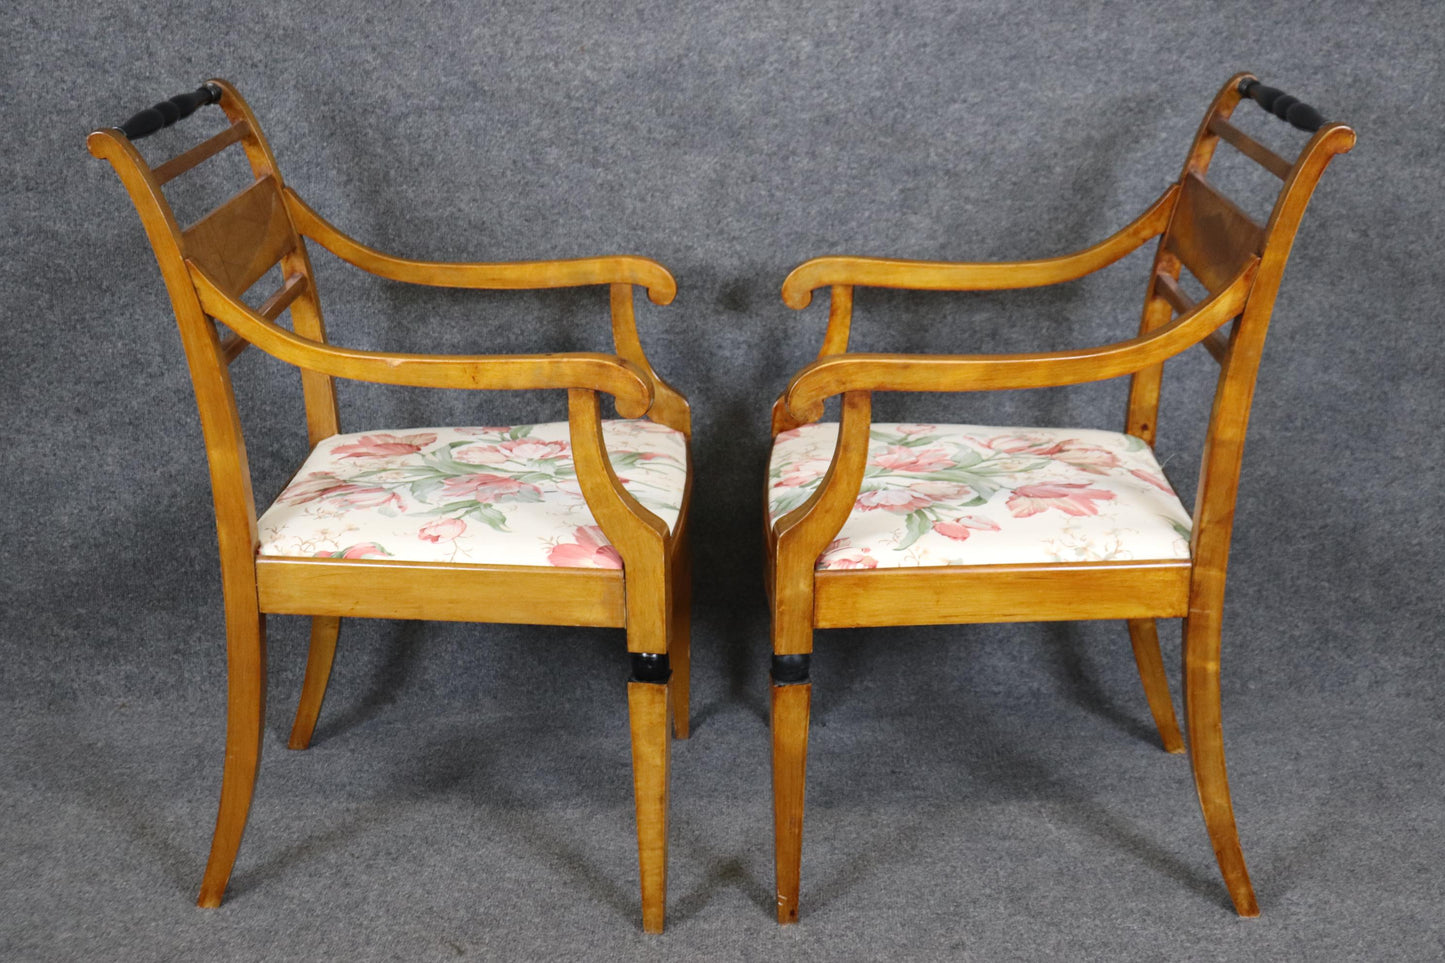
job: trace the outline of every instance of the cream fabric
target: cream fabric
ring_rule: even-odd
[[[293,480],[258,521],[261,556],[368,557],[501,565],[620,568],[621,558],[599,529],[580,492],[566,422],[504,427],[438,428],[336,435],[319,443]],[[641,420],[603,422],[603,435],[611,463],[626,490],[673,529],[677,523],[687,472],[686,442],[680,432]]]
[[[1176,559],[1189,557],[1190,519],[1149,448],[1141,439],[1119,433],[1095,430],[878,423],[872,426],[868,465],[855,507],[835,540],[818,559],[818,569],[972,565],[1123,559]],[[772,522],[800,504],[819,486],[837,444],[838,424],[817,422],[778,435],[770,461],[769,516]]]

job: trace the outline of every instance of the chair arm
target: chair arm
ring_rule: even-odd
[[[784,281],[781,297],[788,306],[799,310],[810,305],[813,290],[830,286],[862,286],[943,291],[999,290],[1043,286],[1077,279],[1114,263],[1166,229],[1179,189],[1173,185],[1132,223],[1096,245],[1071,254],[1040,260],[1005,262],[945,262],[842,256],[828,256],[811,259],[793,270]]]
[[[508,290],[552,288],[622,283],[646,286],[649,299],[657,305],[669,304],[676,294],[676,282],[660,263],[641,256],[624,255],[558,260],[514,262],[434,262],[399,258],[371,248],[349,237],[310,208],[289,186],[284,191],[287,207],[297,232],[312,239],[344,261],[372,274],[392,280],[433,286]]]
[[[987,355],[846,354],[823,357],[795,374],[784,394],[787,411],[798,423],[814,422],[822,416],[824,400],[834,395],[854,391],[978,391],[1049,387],[1096,381],[1129,374],[1162,362],[1198,343],[1242,311],[1259,261],[1252,256],[1226,288],[1171,322],[1136,338],[1097,347],[1042,353]]]
[[[298,335],[273,323],[221,289],[200,266],[188,259],[187,264],[203,310],[263,351],[300,368],[349,379],[379,383],[438,388],[521,390],[560,388],[601,391],[614,396],[619,414],[630,419],[643,416],[652,405],[653,381],[630,361],[613,355],[581,352],[534,355],[439,355],[379,352],[337,347]]]

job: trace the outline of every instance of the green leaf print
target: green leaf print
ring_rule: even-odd
[[[505,516],[498,510],[489,505],[477,504],[475,508],[468,512],[468,517],[481,521],[498,531],[508,531]]]
[[[901,551],[907,549],[932,528],[932,518],[922,509],[911,512],[906,519],[906,535],[902,542],[897,546],[896,550]]]

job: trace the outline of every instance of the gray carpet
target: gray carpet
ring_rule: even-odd
[[[64,1],[12,11],[0,26],[0,174],[4,542],[0,634],[0,960],[850,959],[1433,960],[1445,956],[1445,788],[1439,659],[1442,425],[1440,133],[1442,6],[1424,3],[947,4],[737,3],[675,12],[670,4],[359,5],[86,4]],[[675,749],[668,933],[640,933],[620,632],[424,623],[349,622],[313,750],[283,748],[304,660],[305,624],[274,619],[268,740],[252,818],[224,908],[194,909],[219,783],[225,681],[218,577],[199,429],[169,306],[139,223],[112,171],[84,151],[85,132],[218,74],[238,84],[267,128],[287,179],[322,214],[368,243],[418,257],[504,259],[637,251],[663,261],[680,282],[673,307],[640,307],[640,332],[658,370],[691,397],[696,415],[695,736]],[[1225,639],[1226,734],[1241,832],[1264,915],[1240,921],[1227,905],[1184,761],[1158,750],[1121,623],[840,631],[819,634],[800,925],[774,924],[765,706],[767,633],[757,536],[770,400],[817,348],[827,309],[787,310],[776,292],[790,267],[821,252],[978,260],[1056,254],[1102,238],[1143,208],[1176,173],[1199,116],[1224,78],[1248,68],[1358,128],[1360,145],[1327,172],[1296,245],[1263,364],[1238,515]],[[473,295],[371,282],[318,255],[330,330],[341,344],[469,352],[606,349],[605,292]],[[1133,332],[1148,263],[1140,254],[1088,282],[986,297],[860,292],[855,345],[862,350],[1030,350],[1113,340]],[[1122,382],[1059,391],[878,401],[877,418],[1119,427]],[[295,373],[253,351],[236,366],[259,501],[274,496],[305,452]],[[349,384],[340,391],[347,429],[558,418],[557,396],[439,394]],[[1214,367],[1201,351],[1169,364],[1159,453],[1189,502]],[[220,197],[225,160],[175,197],[184,219]],[[159,159],[219,125],[201,115],[142,144]],[[1290,149],[1301,141],[1252,107],[1248,129]],[[1177,626],[1164,641],[1177,692]]]

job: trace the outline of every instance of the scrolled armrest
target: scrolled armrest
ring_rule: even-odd
[[[785,280],[782,289],[783,300],[790,308],[801,309],[809,306],[814,289],[831,286],[860,286],[942,291],[998,290],[1044,286],[1076,279],[1111,265],[1166,229],[1178,192],[1177,185],[1173,185],[1133,222],[1100,243],[1077,252],[1047,259],[1009,262],[947,262],[844,256],[827,256],[811,259],[793,270]]]
[[[824,400],[834,395],[854,391],[967,391],[1019,389],[1058,386],[1103,380],[1143,370],[1195,345],[1241,312],[1259,261],[1252,256],[1226,288],[1166,325],[1132,339],[1102,346],[1044,353],[979,355],[853,354],[825,356],[798,371],[783,394],[788,412],[797,423],[815,422],[822,414]]]
[[[653,381],[636,365],[616,355],[583,352],[530,355],[441,355],[380,352],[338,347],[304,337],[271,322],[239,300],[224,292],[199,265],[186,261],[204,311],[265,352],[303,369],[352,380],[422,387],[501,390],[576,389],[605,392],[615,397],[618,412],[628,418],[642,417],[652,405]]]
[[[298,232],[322,245],[337,257],[369,273],[395,281],[443,287],[512,290],[615,284],[634,284],[644,286],[652,303],[668,305],[676,295],[676,282],[666,268],[648,257],[622,255],[556,260],[507,262],[435,262],[401,258],[379,251],[353,239],[325,220],[288,187],[284,190],[287,206]]]

